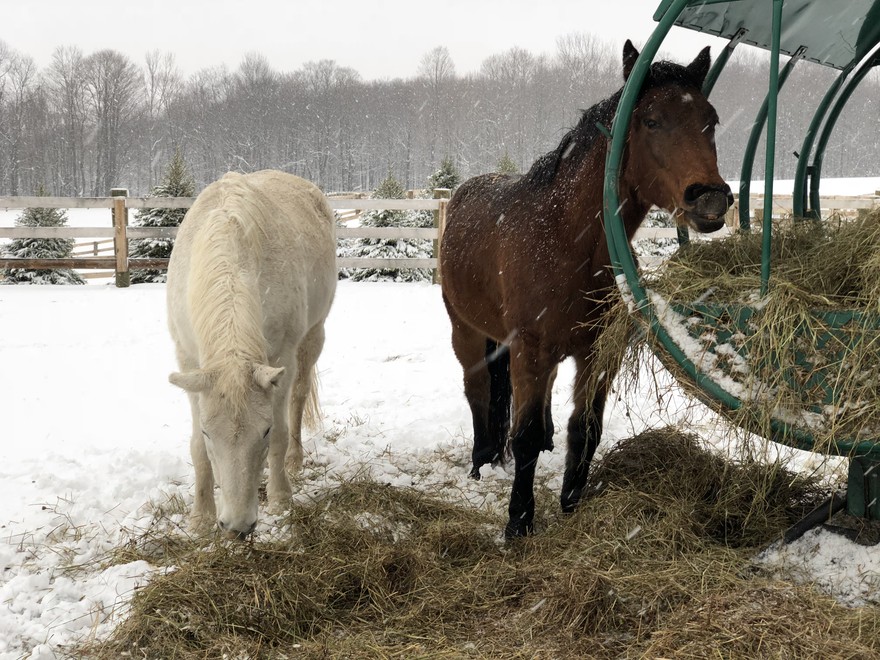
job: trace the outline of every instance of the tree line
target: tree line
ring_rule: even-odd
[[[447,49],[441,45],[425,53],[413,78],[365,81],[356,71],[327,60],[308,62],[295,72],[277,72],[259,52],[246,55],[236,70],[215,66],[184,78],[171,53],[150,52],[140,64],[113,49],[86,54],[72,45],[57,47],[49,64],[40,71],[31,57],[0,44],[0,194],[27,195],[42,185],[50,195],[105,196],[113,186],[127,186],[132,194],[145,194],[162,179],[163,168],[179,148],[199,190],[229,170],[247,172],[265,168],[283,169],[315,182],[326,191],[374,190],[391,172],[406,188],[421,188],[445,157],[452,159],[463,178],[495,170],[502,160],[523,172],[541,154],[555,147],[583,110],[621,87],[621,45],[608,43],[591,34],[575,33],[558,38],[555,53],[537,55],[516,47],[486,59],[478,72],[459,75]],[[767,86],[768,57],[753,49],[741,47],[722,75],[711,96],[722,120],[717,139],[720,169],[725,178],[738,179],[743,148]],[[870,76],[853,97],[833,136],[824,163],[823,176],[863,176],[880,174],[876,149],[880,132],[876,109],[880,80]],[[802,137],[815,109],[836,72],[803,61],[796,66],[780,98],[776,177],[791,176]],[[758,158],[753,173],[760,177],[763,159]]]

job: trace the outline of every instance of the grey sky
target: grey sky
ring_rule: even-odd
[[[626,37],[641,46],[656,26],[651,17],[660,0],[442,0],[431,4],[410,0],[289,0],[276,2],[229,0],[55,0],[0,0],[0,39],[16,50],[33,57],[41,69],[48,65],[56,46],[78,46],[86,54],[105,48],[121,51],[140,65],[148,51],[173,52],[184,76],[206,67],[223,64],[234,70],[247,52],[262,52],[277,71],[294,71],[310,60],[333,59],[341,66],[353,67],[367,80],[414,76],[422,55],[440,44],[448,48],[459,74],[477,71],[485,58],[519,45],[535,54],[555,52],[556,37],[573,32],[591,32],[621,50]],[[702,46],[711,44],[715,55],[723,44],[720,40],[674,27],[663,48],[677,60],[691,59]]]

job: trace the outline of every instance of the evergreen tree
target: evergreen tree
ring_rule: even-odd
[[[504,154],[499,160],[496,167],[496,172],[503,174],[514,174],[518,173],[518,168],[515,162],[510,157],[507,151],[505,150]]]
[[[439,168],[429,177],[427,182],[428,186],[424,198],[430,199],[434,198],[434,191],[439,188],[448,189],[451,194],[461,181],[461,177],[451,158],[447,157],[442,160]],[[429,210],[419,210],[408,212],[411,217],[412,226],[426,228],[430,228],[434,227],[434,212]]]
[[[349,246],[341,245],[338,253],[340,257],[402,258],[432,258],[431,240],[413,239],[360,239]],[[370,268],[343,269],[340,273],[340,277],[349,277],[354,281],[378,281],[382,280],[401,281],[429,280],[432,272],[428,269],[389,269]],[[361,225],[365,227],[418,227],[421,218],[412,212],[393,210],[369,210],[361,216]],[[403,199],[407,196],[402,186],[390,172],[374,192],[371,198],[378,199]]]
[[[56,238],[52,239],[22,238],[14,240],[2,249],[7,257],[26,258],[70,258],[75,241],[71,239]],[[7,284],[85,284],[83,278],[72,269],[36,269],[12,268],[1,271]],[[37,227],[61,227],[67,224],[66,212],[60,209],[42,208],[25,209],[15,222],[16,226]],[[46,196],[47,192],[41,183],[35,192],[35,196]]]
[[[161,183],[152,189],[150,195],[156,197],[194,197],[194,181],[187,168],[179,149],[176,149]],[[145,227],[179,227],[187,209],[153,208],[140,210],[135,213],[134,226]],[[171,238],[134,239],[131,243],[130,258],[169,258],[175,241]],[[131,283],[164,283],[166,279],[166,271],[153,269],[141,269],[131,271]]]
[[[431,192],[438,188],[445,188],[451,191],[455,189],[461,181],[461,177],[451,158],[447,156],[441,161],[440,168],[431,175],[428,180],[429,188]]]

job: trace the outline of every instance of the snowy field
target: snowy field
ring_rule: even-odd
[[[106,567],[107,553],[150,525],[152,510],[176,497],[190,504],[193,480],[188,451],[189,411],[185,395],[166,381],[176,367],[166,324],[164,284],[118,289],[93,280],[89,287],[0,286],[0,435],[0,660],[55,658],[62,647],[85,637],[106,635],[123,614],[134,587],[147,581],[152,567],[142,562]],[[326,347],[319,363],[324,427],[306,441],[307,465],[300,492],[312,492],[364,473],[389,484],[421,487],[503,513],[508,502],[495,496],[486,482],[512,479],[506,469],[484,467],[482,483],[467,479],[471,432],[469,414],[461,389],[461,372],[449,345],[449,326],[437,285],[341,282],[328,322]],[[826,531],[814,531],[787,548],[770,550],[761,560],[789,578],[811,581],[849,606],[880,602],[880,556],[876,548],[865,548]],[[647,378],[634,391],[616,391],[609,400],[600,455],[617,441],[651,427],[686,421],[714,446],[724,448],[711,414],[674,391],[666,393],[662,414]],[[555,387],[553,415],[557,430],[564,429],[570,409],[571,364],[564,363]],[[564,434],[557,432],[555,452],[541,454],[539,470],[558,493],[563,465]],[[794,466],[813,470],[818,458],[790,450]],[[71,224],[109,226],[109,216],[97,223],[80,211],[71,212]],[[262,512],[257,534],[269,534],[272,521]],[[876,181],[859,190],[845,187],[840,194],[870,194]],[[0,225],[11,225],[15,212],[0,213]]]
[[[59,647],[84,636],[108,634],[135,586],[147,581],[151,567],[141,562],[103,569],[104,554],[150,524],[151,506],[177,496],[191,503],[192,477],[188,451],[189,410],[184,394],[166,381],[175,364],[165,324],[165,285],[143,285],[125,289],[103,286],[0,287],[2,433],[0,452],[0,563],[0,658],[52,658]],[[426,486],[501,512],[507,505],[480,486],[490,480],[510,480],[505,469],[485,467],[483,483],[466,479],[471,424],[460,386],[461,375],[448,341],[449,330],[438,287],[426,284],[341,283],[328,323],[328,339],[320,363],[324,429],[305,444],[309,455],[304,489],[314,490],[363,473],[390,484]],[[858,546],[827,532],[814,532],[789,548],[784,556],[772,552],[766,561],[795,570],[849,604],[880,600],[880,560],[875,549]],[[668,414],[659,415],[652,395],[641,390],[615,394],[607,411],[603,449],[646,428],[675,421],[685,401],[667,400]],[[565,427],[573,368],[566,362],[557,381],[553,412],[557,429]],[[557,433],[556,452],[541,455],[539,468],[558,492],[562,473],[564,437]],[[704,436],[712,433],[712,419],[689,412]],[[271,523],[264,514],[257,533],[266,533]],[[808,455],[798,455],[801,466],[812,460]]]

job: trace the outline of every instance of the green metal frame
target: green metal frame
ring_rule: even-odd
[[[768,91],[753,124],[744,152],[740,175],[739,196],[740,203],[739,210],[739,222],[740,228],[746,231],[750,229],[750,210],[748,202],[750,195],[753,165],[759,141],[767,120],[771,95]],[[778,76],[778,87],[777,91],[782,89],[790,73],[801,57],[805,49],[801,49],[789,59],[782,71]]]
[[[880,50],[861,63],[849,81],[843,88],[829,112],[816,145],[813,163],[810,169],[810,179],[809,208],[803,217],[820,218],[820,207],[821,203],[819,192],[823,161],[828,142],[842,111],[857,88],[864,80],[869,72],[880,63]]]
[[[813,145],[820,126],[835,96],[855,65],[854,63],[844,69],[829,88],[820,103],[809,125],[800,150],[798,154],[798,159],[794,178],[793,199],[793,216],[799,218],[806,217],[805,211],[806,205],[806,188],[808,172],[808,164]]]

